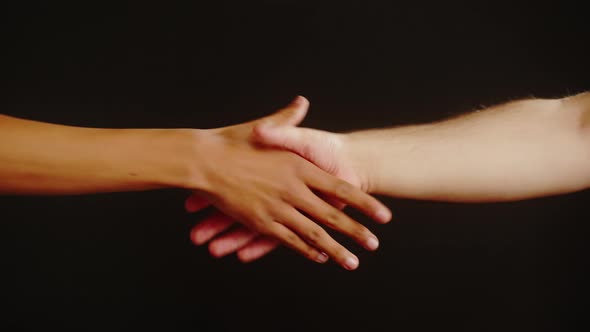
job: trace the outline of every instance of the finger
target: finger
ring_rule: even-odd
[[[325,194],[335,198],[342,202],[355,208],[379,222],[386,223],[390,221],[392,216],[391,211],[382,203],[375,198],[347,182],[334,177],[314,167],[309,167],[309,171],[305,173],[307,177],[308,184],[313,188],[319,190]]]
[[[266,126],[262,124],[254,127],[252,136],[254,141],[265,146],[270,147],[287,150],[295,153],[312,162],[322,169],[330,169],[331,158],[326,158],[326,154],[329,154],[333,148],[330,144],[336,144],[337,140],[332,138],[330,133],[308,128],[302,128],[291,126]]]
[[[378,239],[371,231],[361,224],[351,218],[342,211],[329,204],[321,199],[308,189],[308,194],[298,194],[295,205],[298,209],[304,212],[319,222],[351,238],[364,247],[369,250],[376,250],[379,245]]]
[[[358,258],[335,240],[320,226],[293,208],[283,212],[283,216],[281,219],[281,223],[289,228],[298,235],[310,245],[325,253],[343,267],[349,270],[353,270],[357,268],[359,263]]]
[[[281,242],[288,247],[292,249],[309,259],[319,263],[324,263],[328,260],[328,256],[324,253],[317,250],[298,236],[297,234],[287,227],[279,222],[274,222],[265,235],[275,237]]]
[[[305,140],[305,128],[301,128],[292,126],[273,126],[264,121],[253,128],[253,139],[257,142],[266,146],[271,147],[289,150],[298,154],[302,155],[304,150],[308,150],[311,143],[309,139]]]
[[[270,115],[249,122],[251,132],[257,126],[269,127],[282,126],[296,126],[300,124],[307,114],[309,103],[307,99],[301,96],[298,96],[292,100],[290,104]]]
[[[241,228],[222,235],[216,238],[210,242],[209,246],[209,250],[211,254],[215,257],[222,257],[231,253],[235,252],[246,245],[253,241],[259,234],[242,226]]]
[[[268,237],[264,236],[260,236],[250,243],[246,245],[242,248],[238,250],[237,254],[239,261],[246,263],[251,262],[260,258],[266,255],[275,249],[280,246],[280,242],[275,239]]]
[[[193,193],[185,200],[185,210],[190,213],[193,213],[203,209],[209,206],[210,204],[207,200]]]
[[[343,203],[337,199],[320,193],[318,196],[323,200],[325,201],[339,210],[343,210],[346,206],[346,205],[347,204]]]
[[[308,109],[309,105],[309,101],[305,98],[301,96],[297,96],[296,98],[292,100],[290,104],[278,111],[273,114],[258,120],[256,124],[258,125],[274,127],[272,126],[295,126],[299,124],[304,119]]]
[[[191,239],[195,245],[200,245],[205,243],[214,237],[228,229],[233,223],[234,225],[234,220],[224,214],[220,212],[216,212],[192,228],[191,233]]]
[[[321,169],[331,173],[334,169],[335,158],[334,152],[342,142],[332,133],[326,132],[308,128],[302,128],[289,126],[275,127],[270,127],[259,125],[254,127],[252,137],[255,142],[264,146],[291,151],[306,159]]]

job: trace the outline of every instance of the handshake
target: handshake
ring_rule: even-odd
[[[195,244],[200,245],[214,238],[210,243],[209,248],[212,255],[220,257],[236,251],[240,261],[248,262],[263,256],[281,244],[288,246],[309,259],[322,264],[331,258],[348,270],[355,270],[359,264],[358,258],[329,235],[321,225],[326,226],[350,237],[368,250],[376,250],[379,244],[377,237],[365,227],[341,211],[344,206],[350,205],[381,223],[386,223],[392,218],[389,209],[367,193],[369,189],[367,167],[373,161],[365,160],[346,143],[345,136],[331,133],[296,127],[305,117],[309,104],[305,98],[297,97],[290,105],[270,116],[244,124],[206,131],[201,134],[214,137],[204,156],[208,159],[205,174],[207,184],[204,189],[196,191],[186,200],[186,210],[193,213],[211,204],[220,210],[193,228],[191,238]],[[244,227],[221,234],[236,222],[241,222]]]
[[[533,99],[516,101],[435,123],[339,134],[299,127],[310,103],[302,97],[297,97],[289,106],[266,118],[240,125],[211,131],[224,143],[213,149],[226,163],[209,165],[220,176],[212,176],[208,191],[195,193],[186,200],[186,210],[192,213],[212,203],[221,210],[194,227],[191,238],[198,245],[208,242],[211,254],[218,257],[236,252],[241,261],[247,262],[260,258],[282,243],[292,248],[311,260],[322,263],[331,258],[347,270],[358,268],[358,258],[332,238],[320,225],[326,226],[350,237],[368,250],[376,250],[379,244],[377,237],[366,228],[340,211],[346,205],[352,206],[380,223],[388,223],[392,214],[383,204],[367,194],[379,194],[396,197],[454,202],[484,202],[520,200],[581,190],[590,186],[590,93],[584,93],[560,99]],[[224,233],[235,221],[240,221],[245,227]]]
[[[359,264],[358,258],[328,234],[324,226],[348,236],[368,250],[375,250],[380,245],[377,236],[341,211],[347,204],[382,224],[391,220],[391,211],[370,194],[404,198],[456,202],[486,202],[519,200],[578,191],[590,187],[590,92],[558,99],[530,99],[514,101],[438,122],[381,129],[373,129],[341,134],[297,127],[306,115],[309,104],[305,98],[297,97],[290,105],[270,116],[247,123],[215,129],[119,129],[85,128],[44,123],[0,115],[0,194],[35,194],[50,195],[142,190],[174,187],[192,190],[185,204],[187,211],[194,212],[211,205],[219,210],[193,228],[190,238],[198,245],[209,242],[210,253],[218,257],[236,252],[241,261],[248,262],[260,258],[282,243],[311,260],[322,264],[330,259],[348,270],[355,270]],[[237,221],[243,226],[226,232]]]

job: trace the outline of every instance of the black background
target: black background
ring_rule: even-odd
[[[73,3],[1,5],[2,44],[0,58],[0,112],[38,120],[95,127],[184,127],[211,128],[242,122],[270,113],[299,93],[311,99],[312,107],[304,125],[336,131],[426,122],[523,97],[558,97],[590,89],[589,25],[581,2],[484,3],[372,1],[303,2],[283,0],[176,4],[172,2],[103,4]],[[583,207],[590,200],[589,191],[528,201],[497,204],[452,204],[383,198],[394,211],[394,222],[381,227],[358,215],[381,239],[380,251],[369,254],[343,239],[361,258],[360,270],[350,273],[332,264],[318,266],[282,248],[256,263],[243,265],[233,257],[217,260],[209,257],[205,247],[194,247],[187,238],[190,227],[204,215],[186,215],[183,210],[184,190],[168,190],[137,193],[100,194],[76,197],[0,197],[2,250],[2,330],[123,331],[154,329],[164,331],[433,331],[571,331],[586,319],[583,306],[589,211]]]

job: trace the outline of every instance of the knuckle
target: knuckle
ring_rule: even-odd
[[[299,187],[297,182],[293,181],[289,182],[281,188],[281,197],[289,201],[291,201],[297,197],[299,192],[300,192],[300,187]]]
[[[357,223],[356,224],[356,225],[353,236],[354,236],[359,239],[363,239],[367,238],[373,234],[365,227]]]
[[[316,244],[320,242],[322,238],[322,235],[319,230],[315,229],[313,229],[307,233],[307,238],[312,244]]]
[[[338,181],[334,189],[335,194],[339,197],[347,197],[351,194],[353,189],[351,185],[346,182],[342,181]]]
[[[275,234],[276,232],[272,224],[272,223],[262,219],[255,219],[251,225],[252,230],[260,234],[267,236],[271,236]]]
[[[292,245],[296,245],[299,241],[298,241],[299,239],[297,235],[293,233],[289,232],[290,233],[284,234],[283,239],[287,243]]]
[[[343,213],[338,210],[334,209],[326,213],[325,218],[325,222],[328,226],[332,227],[336,227],[340,224],[341,224],[343,219],[342,214]]]
[[[306,234],[306,239],[310,244],[315,245],[319,244],[322,241],[323,237],[323,231],[319,229],[314,229],[316,228],[309,230]]]

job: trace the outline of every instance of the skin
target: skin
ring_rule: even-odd
[[[288,246],[311,260],[322,263],[330,257],[347,269],[352,270],[358,267],[358,258],[328,235],[321,225],[326,226],[349,236],[369,250],[376,250],[379,241],[368,229],[329,204],[316,193],[337,199],[351,205],[382,223],[389,221],[391,213],[382,203],[354,186],[325,172],[310,162],[290,152],[267,148],[250,141],[253,128],[264,120],[281,125],[297,125],[302,118],[299,108],[302,100],[296,99],[292,105],[269,117],[244,124],[214,129],[110,129],[73,127],[0,116],[0,194],[55,195],[176,188],[191,189],[195,197],[214,205],[227,218],[240,222],[246,229]]]
[[[454,202],[483,202],[512,201],[573,192],[590,188],[590,92],[559,99],[530,99],[511,102],[436,123],[384,129],[367,130],[342,134],[292,126],[281,126],[270,123],[262,123],[254,128],[254,138],[261,144],[297,153],[327,171],[356,185],[366,192],[405,198]],[[193,229],[194,238],[212,239],[213,249],[225,255],[235,252],[245,262],[260,258],[277,247],[279,243],[242,230],[221,234],[218,226],[229,227],[232,222],[226,219],[223,223],[216,220],[206,220]]]

